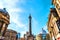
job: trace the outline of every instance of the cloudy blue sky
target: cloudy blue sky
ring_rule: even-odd
[[[16,31],[20,33],[21,33],[21,38],[25,32],[26,33],[27,30],[28,32],[28,23],[29,25],[28,17],[30,13],[32,17],[32,33],[35,35],[41,33],[43,27],[47,32],[47,25],[48,17],[51,5],[51,0],[0,0],[0,7],[1,9],[6,8],[6,9],[8,12],[10,16],[10,23],[8,27],[8,29],[11,29]]]

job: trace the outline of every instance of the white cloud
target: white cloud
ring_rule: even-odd
[[[8,8],[7,11],[8,9],[9,13],[14,13],[19,12],[23,12],[23,10],[19,8]]]
[[[9,11],[10,17],[10,22],[14,22],[15,23],[20,27],[25,26],[24,24],[19,21],[18,20],[20,13],[17,12],[22,12],[24,11],[20,8],[16,8],[17,4],[18,1],[19,3],[19,0],[12,0],[14,1],[10,0],[3,0],[5,1],[1,0],[0,1],[0,7],[3,8],[7,8],[8,13]]]
[[[4,8],[5,7],[12,7],[16,6],[17,2],[19,2],[19,0],[12,0],[14,1],[10,0],[0,0],[0,5],[2,2]]]
[[[18,4],[16,4],[20,1],[21,2],[20,0],[0,0],[0,8],[6,8],[10,16],[10,23],[15,23],[16,24],[16,28],[20,28],[18,27],[23,28],[27,29],[25,28],[26,26],[26,24],[24,24],[19,20],[23,18],[19,17],[21,12],[24,12],[24,10],[19,7],[17,9]],[[22,33],[23,36],[23,33],[26,33],[22,31],[21,33]],[[13,27],[14,27],[14,26],[13,25]],[[10,28],[10,27],[9,26],[9,28]]]
[[[10,23],[13,23],[17,24],[15,25],[17,30],[18,27],[19,29],[19,27],[24,29],[25,30],[21,31],[21,37],[24,36],[22,35],[26,33],[26,30],[28,30],[27,26],[28,28],[28,22],[27,24],[23,24],[20,19],[23,19],[20,17],[20,13],[25,11],[25,10],[19,7],[17,9],[17,5],[19,4],[16,3],[20,2],[20,3],[25,5],[26,1],[27,0],[0,0],[0,8],[6,8],[10,16]],[[36,20],[36,19],[33,18],[32,21],[33,19],[33,24],[32,22],[33,27],[37,27],[38,23]],[[9,26],[10,29],[14,29],[12,28]],[[11,24],[11,25],[12,25],[13,24]],[[13,25],[13,27],[14,27],[14,26]]]

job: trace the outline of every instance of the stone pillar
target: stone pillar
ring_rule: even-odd
[[[7,28],[6,25],[6,24],[7,23],[3,23],[1,31],[2,35],[3,37]]]
[[[1,34],[1,30],[3,25],[3,21],[0,21],[0,32]]]
[[[7,26],[9,25],[5,24],[5,28],[4,28],[2,36],[4,36],[7,29]]]
[[[31,23],[31,19],[32,19],[31,15],[29,15],[29,34],[31,35],[32,34]]]

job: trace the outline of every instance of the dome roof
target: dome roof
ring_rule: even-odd
[[[43,28],[42,30],[42,34],[46,34],[46,32]]]
[[[0,9],[0,13],[1,13],[5,16],[9,18],[10,17],[7,11],[6,12],[6,8],[2,8],[4,9]]]

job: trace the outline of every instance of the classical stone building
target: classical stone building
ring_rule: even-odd
[[[3,36],[4,38],[4,35],[8,26],[10,22],[10,17],[8,13],[5,8],[1,9],[0,10],[0,36]]]
[[[52,2],[55,7],[54,8],[50,8],[50,13],[48,23],[48,28],[49,34],[51,38],[51,40],[55,39],[53,40],[59,40],[60,38],[60,0],[52,0]]]
[[[50,37],[48,33],[47,34],[45,30],[42,30],[42,33],[41,33],[36,36],[36,40],[50,40]]]
[[[5,35],[4,34],[5,39],[3,40],[17,40],[16,36],[17,34],[17,32],[13,30],[9,29],[7,29]]]
[[[58,15],[60,18],[60,0],[52,0],[53,5],[54,5]]]
[[[36,36],[36,40],[42,40],[42,35],[40,34]]]
[[[59,31],[58,29],[57,22],[59,16],[58,15],[55,8],[51,8],[50,11],[50,13],[48,23],[48,29],[50,36],[51,40],[52,40],[53,36],[55,39],[55,37]]]

